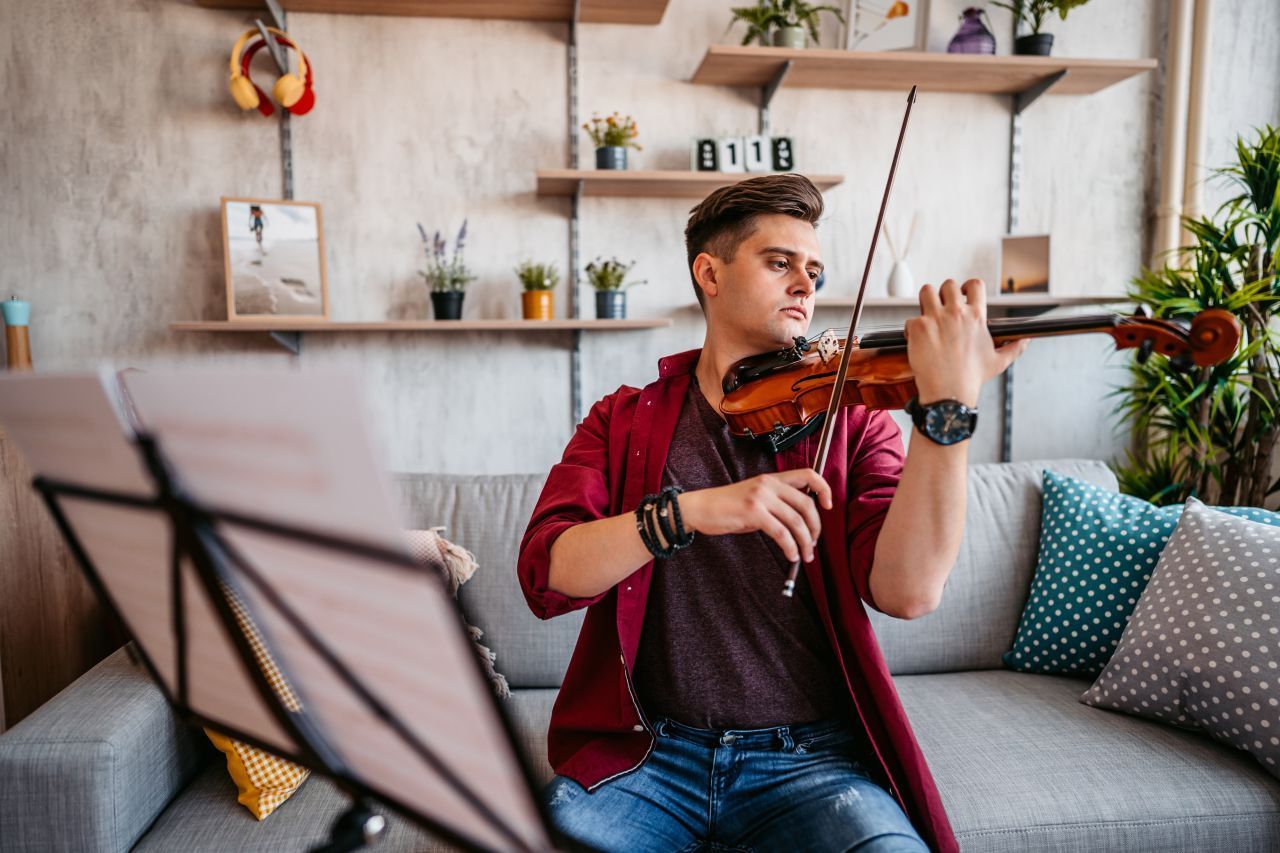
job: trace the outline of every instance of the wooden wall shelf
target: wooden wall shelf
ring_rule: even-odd
[[[285,12],[312,12],[346,14],[501,19],[568,22],[573,14],[574,0],[279,0]],[[660,23],[669,0],[581,0],[578,22],[651,25]],[[213,8],[238,9],[262,9],[262,0],[194,0],[198,5]]]
[[[697,84],[749,87],[765,87],[775,80],[787,61],[792,63],[781,84],[788,87],[907,91],[914,83],[922,91],[1003,94],[1018,94],[1031,89],[1064,71],[1065,75],[1047,90],[1050,94],[1073,95],[1091,94],[1136,75],[1155,69],[1158,63],[1153,59],[1110,60],[1028,56],[952,54],[937,52],[861,52],[841,50],[711,45],[690,81]]]
[[[533,320],[513,319],[439,321],[435,320],[348,322],[271,320],[267,321],[184,321],[170,323],[171,330],[182,332],[234,333],[266,333],[279,344],[295,354],[300,352],[302,334],[307,333],[333,333],[346,332],[367,333],[390,332],[476,332],[495,331],[518,332],[581,331],[630,331],[668,327],[672,325],[672,319],[649,319],[600,320],[592,319]]]
[[[537,196],[573,196],[578,182],[582,182],[584,196],[660,197],[703,198],[714,189],[768,173],[762,172],[737,173],[685,171],[646,171],[579,169],[560,169],[537,171]],[[809,175],[810,180],[822,191],[842,183],[844,177],[833,175]]]

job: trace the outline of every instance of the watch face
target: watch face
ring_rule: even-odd
[[[929,437],[941,444],[952,444],[970,437],[973,431],[976,414],[960,403],[953,401],[941,401],[928,407],[925,417],[925,430]]]

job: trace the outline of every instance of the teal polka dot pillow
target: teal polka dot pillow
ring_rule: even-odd
[[[1004,664],[1011,669],[1035,673],[1096,676],[1108,662],[1166,544],[1175,529],[1183,507],[1178,505],[1162,507],[1045,469],[1043,476],[1043,502],[1039,555],[1036,570],[1012,648],[1001,656]],[[1280,514],[1253,507],[1213,507],[1231,515],[1280,527]]]

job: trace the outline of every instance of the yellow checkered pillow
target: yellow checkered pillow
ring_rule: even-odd
[[[291,796],[309,775],[310,770],[265,751],[205,728],[206,734],[217,749],[225,754],[228,770],[239,791],[238,800],[259,820],[263,820]],[[443,526],[424,530],[405,530],[411,554],[418,563],[442,571],[452,594],[475,573],[477,567],[474,555],[440,536]],[[224,587],[231,608],[249,640],[257,663],[287,708],[292,711],[299,711],[302,703],[272,660],[241,602],[234,592]],[[496,694],[504,698],[510,695],[506,679],[494,669],[494,653],[478,642],[481,636],[479,629],[467,627]]]
[[[205,728],[205,732],[215,747],[225,754],[228,770],[239,791],[237,801],[246,807],[259,820],[263,820],[294,793],[310,774],[310,770],[265,751]],[[280,672],[262,643],[260,636],[235,593],[224,587],[229,602],[239,624],[248,638],[258,665],[285,706],[292,711],[299,711],[301,706],[296,694]]]

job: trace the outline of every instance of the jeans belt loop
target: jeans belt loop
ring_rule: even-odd
[[[782,747],[783,751],[791,752],[794,747],[794,740],[790,731],[790,727],[784,725],[779,730],[779,734],[782,741]]]

